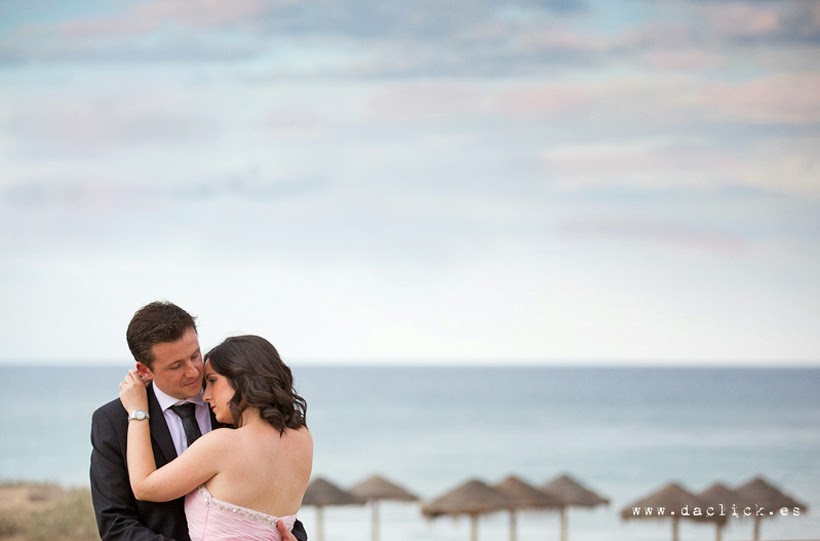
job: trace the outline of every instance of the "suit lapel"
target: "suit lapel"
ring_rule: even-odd
[[[177,457],[176,450],[162,410],[156,398],[152,384],[147,388],[148,396],[150,421],[150,430],[152,439],[164,456],[166,464]]]

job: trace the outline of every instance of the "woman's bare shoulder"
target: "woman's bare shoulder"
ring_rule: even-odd
[[[313,440],[310,432],[305,426],[298,429],[288,429],[285,433],[287,444],[292,449],[300,449],[300,452],[306,452],[312,455],[313,445]]]
[[[309,430],[306,426],[304,426],[297,429],[293,428],[286,429],[285,434],[294,436],[301,439],[308,439],[312,440],[312,436]]]
[[[200,444],[200,447],[217,448],[228,444],[235,438],[234,429],[226,428],[218,428],[208,432],[194,442],[194,445]]]

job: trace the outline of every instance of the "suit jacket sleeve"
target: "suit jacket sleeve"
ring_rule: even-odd
[[[123,454],[124,449],[120,444],[115,424],[103,409],[98,409],[92,417],[91,438],[92,448],[90,472],[90,484],[93,504],[101,541],[174,541],[173,539],[157,534],[139,521],[136,503],[131,490],[127,469]]]
[[[300,541],[308,541],[307,534],[303,525],[301,521],[297,519],[294,524],[292,530],[292,534]]]

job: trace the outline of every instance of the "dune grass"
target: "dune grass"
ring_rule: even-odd
[[[93,541],[99,539],[89,492],[87,488],[64,489],[56,485],[17,482],[0,484],[0,541]]]

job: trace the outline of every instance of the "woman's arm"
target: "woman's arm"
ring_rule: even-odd
[[[150,427],[147,421],[133,420],[129,422],[127,441],[127,462],[130,485],[137,500],[160,502],[169,501],[183,496],[189,493],[219,472],[219,457],[224,455],[230,437],[229,430],[215,430],[201,437],[176,459],[157,470],[150,438]],[[148,410],[147,395],[144,385],[136,371],[131,370],[121,385],[120,399],[124,407],[129,414],[138,409]]]

